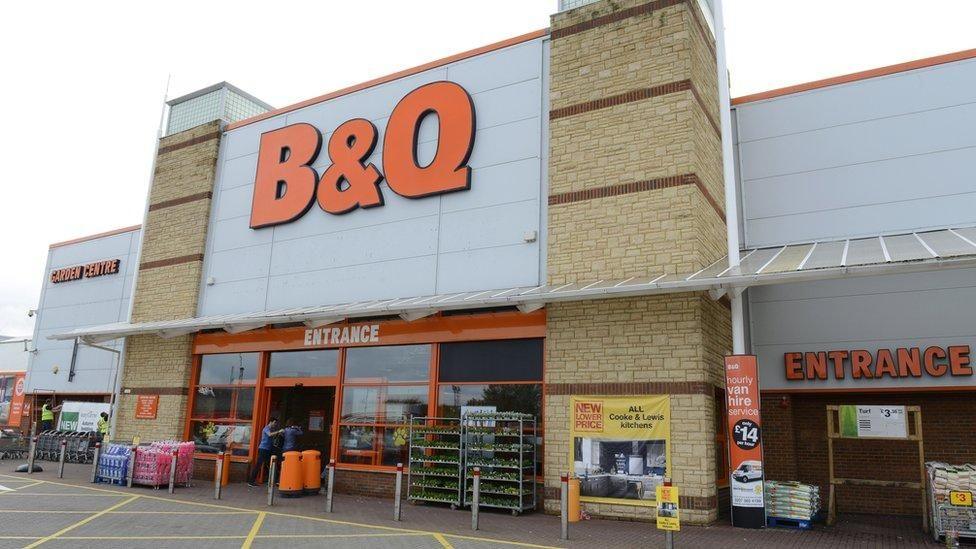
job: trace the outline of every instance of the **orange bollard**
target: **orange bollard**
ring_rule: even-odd
[[[307,495],[319,494],[321,486],[321,452],[314,450],[307,450],[302,452],[302,466],[304,473],[303,483],[304,493]]]
[[[301,453],[296,451],[284,452],[281,464],[278,491],[282,497],[300,497],[303,493],[304,484],[303,479],[303,471],[301,459]]]
[[[568,521],[572,523],[581,521],[580,490],[581,487],[579,478],[569,478],[568,485],[569,489],[568,506]]]
[[[221,486],[227,486],[230,480],[231,458],[231,451],[229,450],[224,452],[221,458],[223,462],[220,482]]]

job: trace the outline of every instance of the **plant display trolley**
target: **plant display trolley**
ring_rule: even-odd
[[[408,500],[412,502],[436,502],[449,504],[453,510],[462,505],[461,479],[463,455],[461,421],[457,418],[423,417],[411,417],[409,435]]]
[[[470,505],[473,492],[473,469],[479,466],[481,474],[479,507],[509,509],[514,516],[526,510],[535,509],[537,504],[536,475],[536,418],[527,414],[507,412],[478,412],[465,415],[462,422],[464,436],[462,441],[465,452],[465,480],[464,505]]]

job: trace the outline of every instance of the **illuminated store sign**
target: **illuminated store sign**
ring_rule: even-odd
[[[315,202],[325,212],[338,215],[357,209],[382,206],[384,202],[379,183],[385,179],[390,190],[409,199],[470,189],[471,169],[467,163],[473,148],[476,124],[473,101],[465,89],[453,82],[441,81],[421,86],[402,98],[390,114],[383,141],[382,170],[368,161],[378,141],[378,129],[369,120],[358,118],[343,122],[330,136],[326,149],[331,163],[321,175],[313,167],[323,145],[320,130],[308,123],[297,123],[261,134],[250,222],[252,229],[288,223],[302,217]],[[417,154],[420,125],[430,115],[437,115],[438,137],[434,159],[422,166]]]

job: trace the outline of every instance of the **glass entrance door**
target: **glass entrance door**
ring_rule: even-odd
[[[321,452],[323,465],[328,463],[331,448],[333,417],[335,401],[335,387],[315,387],[293,386],[291,387],[269,387],[269,407],[268,417],[277,417],[282,426],[294,425],[299,427],[303,433],[297,437],[297,447],[298,451],[317,450]]]

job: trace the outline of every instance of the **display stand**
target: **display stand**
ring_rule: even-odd
[[[434,502],[450,504],[452,510],[462,506],[461,478],[463,453],[461,424],[458,418],[422,417],[411,417],[409,433],[409,464],[407,481],[408,489],[408,500],[412,502]]]
[[[881,440],[912,441],[917,442],[920,482],[896,481],[886,481],[867,479],[839,478],[835,476],[834,467],[834,439],[861,440],[854,437],[840,435],[840,405],[827,405],[828,467],[830,480],[827,525],[833,525],[836,520],[836,503],[835,486],[840,485],[895,487],[917,489],[920,493],[923,528],[925,532],[929,532],[928,505],[925,487],[926,477],[924,462],[924,452],[920,406],[906,406],[908,432],[906,437],[872,437],[864,440]]]
[[[480,467],[480,490],[479,507],[509,509],[513,515],[535,508],[537,504],[536,475],[536,418],[528,414],[509,412],[478,412],[465,415],[462,423],[465,454],[465,482],[464,503],[470,506],[473,489],[473,467]]]

